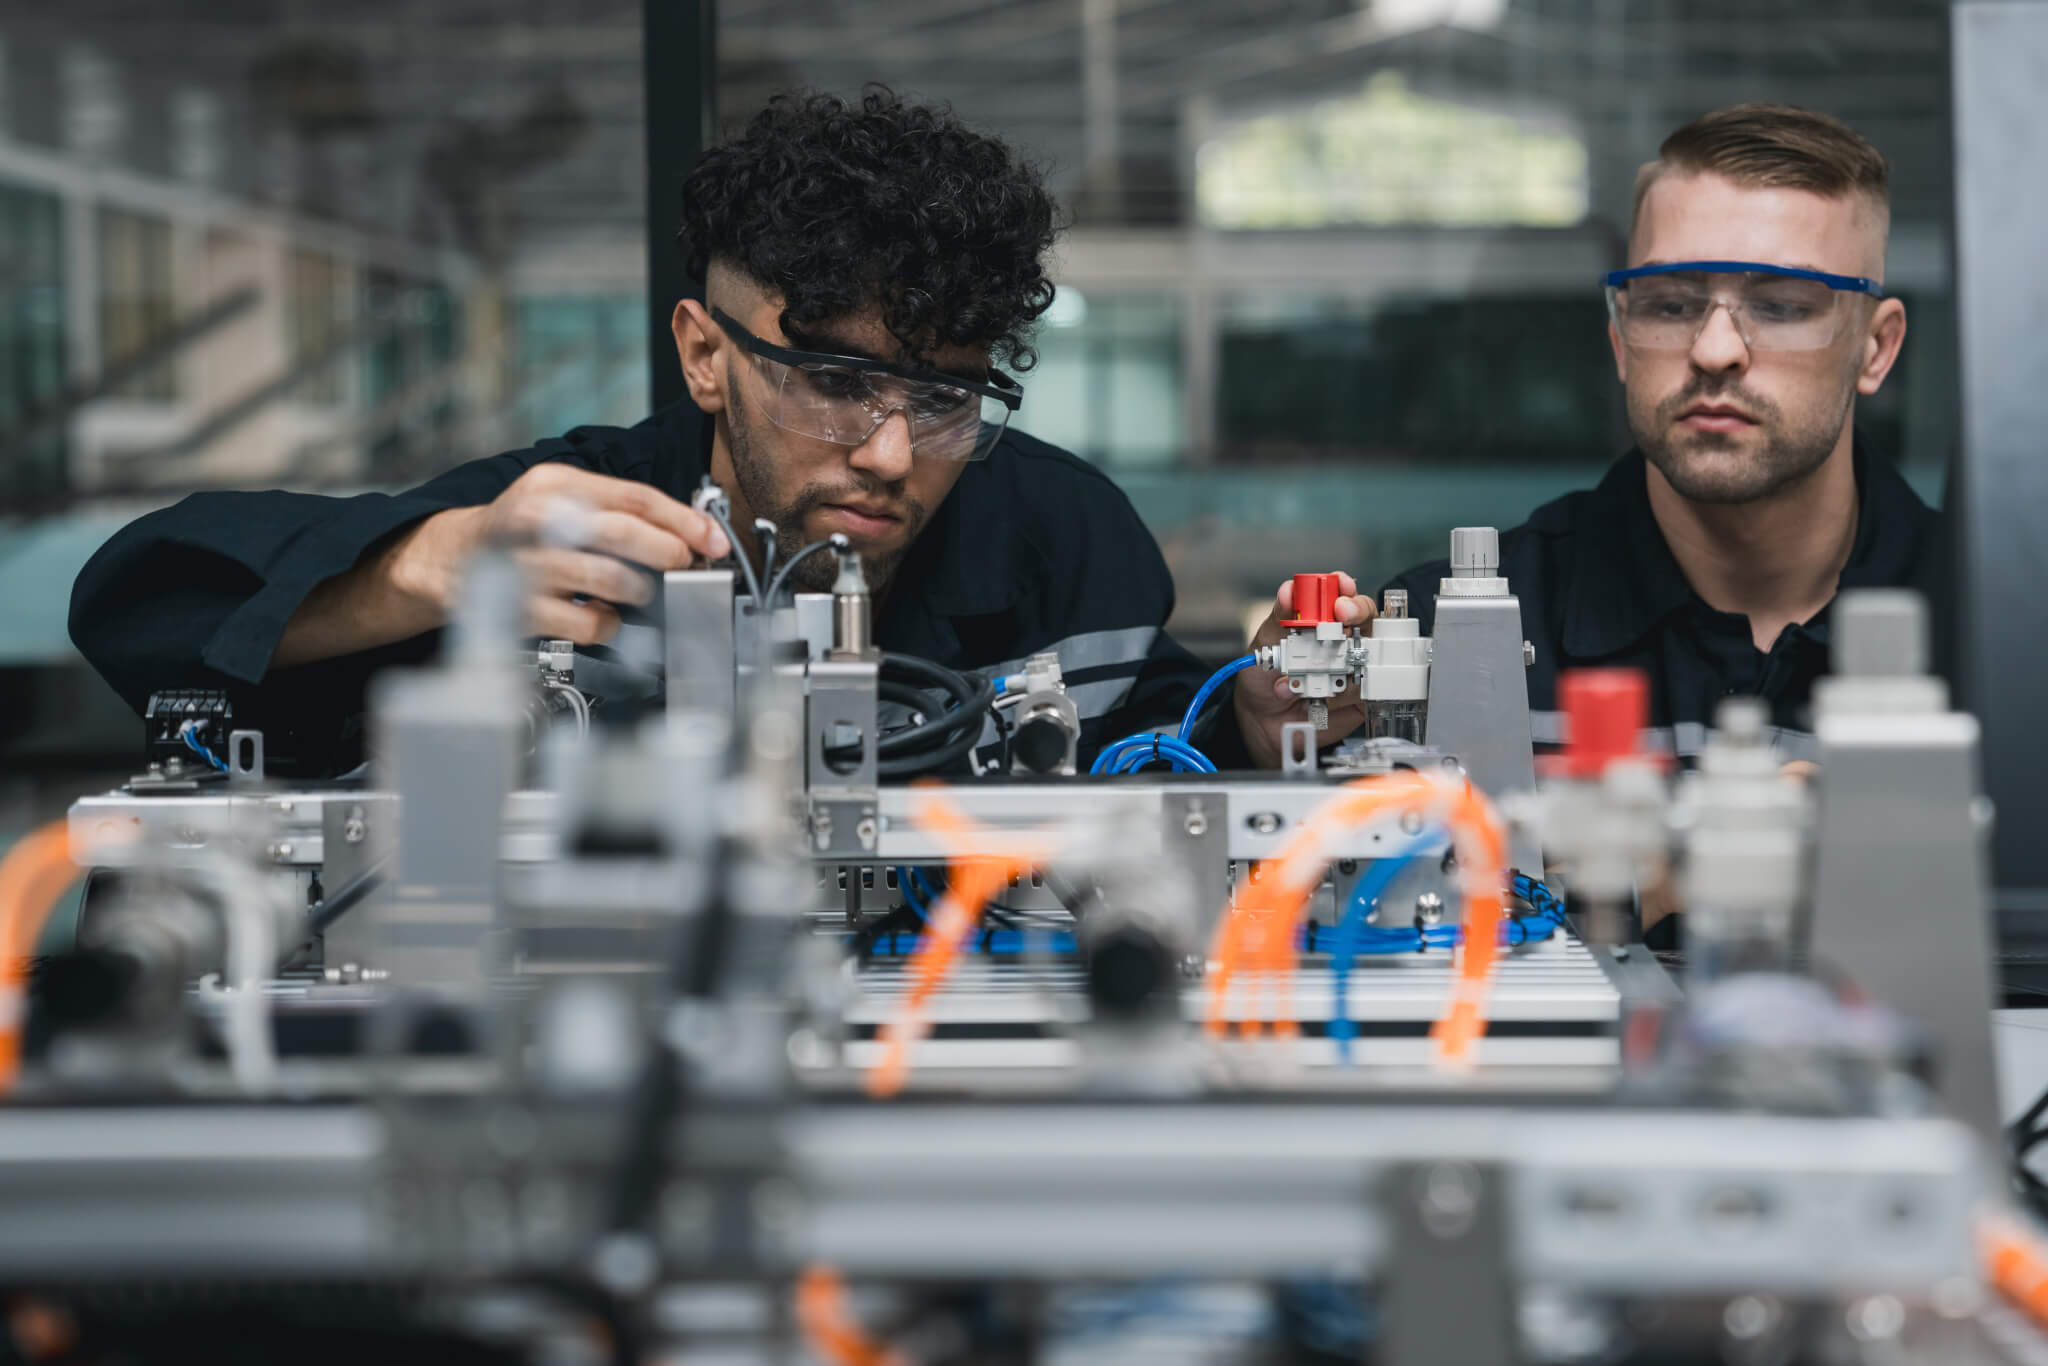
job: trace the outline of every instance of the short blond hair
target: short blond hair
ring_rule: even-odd
[[[1881,229],[1889,226],[1889,168],[1886,158],[1867,138],[1843,121],[1820,112],[1784,104],[1754,102],[1725,107],[1700,116],[1670,134],[1661,145],[1658,159],[1642,165],[1636,177],[1630,224],[1631,242],[1650,187],[1665,175],[1711,173],[1745,186],[1804,190],[1830,198],[1863,195],[1878,212]]]

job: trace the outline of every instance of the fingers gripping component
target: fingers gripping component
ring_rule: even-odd
[[[1333,573],[1304,573],[1293,576],[1294,617],[1281,621],[1289,633],[1278,642],[1258,650],[1260,665],[1286,675],[1290,688],[1308,703],[1309,718],[1320,732],[1329,726],[1328,700],[1348,690],[1360,661],[1356,644],[1336,616],[1336,603],[1342,595],[1341,575]]]

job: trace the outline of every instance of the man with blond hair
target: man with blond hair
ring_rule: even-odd
[[[1813,752],[1806,714],[1813,680],[1828,669],[1828,608],[1841,587],[1918,585],[1930,571],[1933,516],[1894,469],[1859,446],[1853,429],[1857,402],[1880,391],[1906,337],[1906,308],[1883,289],[1889,211],[1887,162],[1865,138],[1832,116],[1783,105],[1746,104],[1711,112],[1675,131],[1638,175],[1626,267],[1604,277],[1610,337],[1634,445],[1596,486],[1549,503],[1502,537],[1501,558],[1536,656],[1528,676],[1536,741],[1562,739],[1553,688],[1561,670],[1591,666],[1637,667],[1650,676],[1651,723],[1682,758],[1699,749],[1721,697],[1753,694],[1771,707],[1779,753],[1790,761]],[[1236,708],[1249,746],[1272,729],[1252,719],[1299,706],[1274,673],[1248,670],[1237,679]],[[1444,561],[1396,578],[1427,630]],[[1346,619],[1368,619],[1371,601],[1351,601]],[[1359,719],[1333,711],[1338,734]]]

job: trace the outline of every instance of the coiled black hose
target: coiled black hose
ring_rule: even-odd
[[[963,673],[915,656],[887,653],[882,656],[879,695],[884,699],[925,712],[927,719],[883,735],[876,743],[878,778],[912,777],[937,772],[960,762],[973,752],[981,735],[985,717],[996,696],[993,681]],[[858,748],[847,746],[828,751],[826,757],[840,763],[858,760]]]

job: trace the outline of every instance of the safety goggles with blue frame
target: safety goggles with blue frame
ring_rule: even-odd
[[[1624,343],[1633,349],[1684,350],[1692,348],[1717,306],[1726,308],[1746,345],[1757,350],[1808,351],[1826,348],[1840,337],[1856,298],[1884,299],[1883,284],[1871,279],[1758,262],[1706,260],[1647,265],[1610,272],[1602,278],[1609,314]]]

